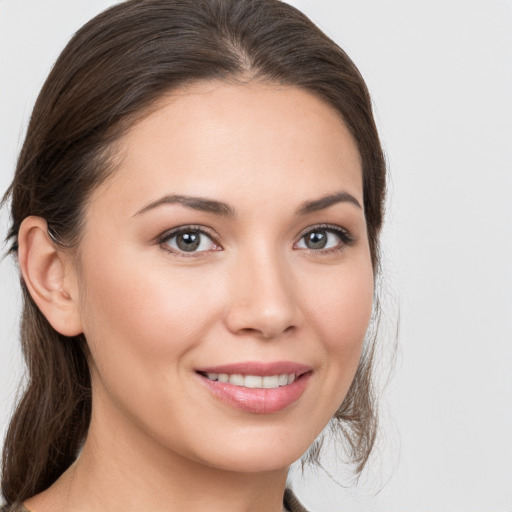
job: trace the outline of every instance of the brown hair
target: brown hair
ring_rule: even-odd
[[[371,255],[375,274],[379,263],[378,236],[381,228],[385,187],[385,163],[373,117],[370,97],[364,82],[356,67],[343,51],[298,10],[278,0],[129,0],[107,10],[82,27],[63,50],[46,81],[35,105],[18,162],[14,179],[4,198],[11,201],[12,225],[8,235],[11,253],[17,253],[17,236],[22,220],[31,214],[46,219],[50,235],[63,246],[73,248],[79,241],[84,208],[91,193],[113,170],[108,156],[113,143],[166,92],[195,81],[214,79],[244,81],[255,79],[298,86],[320,97],[340,113],[355,140],[362,159],[364,204]],[[28,384],[9,426],[3,453],[2,491],[8,505],[17,504],[49,487],[73,461],[87,432],[91,411],[91,382],[86,357],[86,341],[82,335],[71,339],[56,332],[41,313],[22,283],[24,295],[21,339],[28,370]],[[333,421],[346,440],[349,458],[359,473],[368,459],[376,435],[376,419],[371,376],[374,340],[369,336],[355,378]],[[318,450],[312,450],[309,459],[318,462]]]

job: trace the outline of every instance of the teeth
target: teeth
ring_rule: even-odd
[[[229,376],[229,383],[238,386],[244,386],[244,376],[239,374],[233,374]]]
[[[288,376],[287,374],[283,374],[278,376],[278,382],[279,386],[283,386],[288,384]]]
[[[275,388],[279,387],[279,377],[280,376],[277,375],[273,376],[266,376],[262,378],[262,385],[261,387],[269,389]]]
[[[283,374],[268,376],[261,376],[234,374],[212,373],[207,373],[206,376],[211,380],[227,383],[238,386],[250,388],[257,388],[272,389],[291,384],[296,380],[296,374]]]
[[[249,388],[262,388],[263,386],[263,378],[259,376],[246,376],[243,380],[242,386],[243,385]]]

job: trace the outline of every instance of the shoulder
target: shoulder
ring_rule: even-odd
[[[298,500],[290,489],[286,489],[284,496],[284,506],[286,511],[293,512],[308,512]]]

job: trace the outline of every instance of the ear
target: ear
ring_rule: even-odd
[[[75,336],[82,333],[76,273],[72,265],[70,256],[59,248],[49,235],[46,221],[42,217],[29,216],[22,222],[18,236],[18,256],[20,268],[24,281],[32,298],[42,313],[55,330],[64,336]]]

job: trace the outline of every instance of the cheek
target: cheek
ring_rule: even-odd
[[[371,267],[363,262],[342,269],[338,275],[334,275],[327,281],[317,286],[314,292],[312,313],[315,317],[319,329],[325,334],[321,337],[326,340],[327,348],[334,352],[347,350],[360,349],[363,340],[370,320],[373,304],[373,294],[374,282]]]
[[[155,431],[157,436],[171,436],[164,426],[179,423],[179,404],[193,403],[194,397],[187,384],[195,351],[204,339],[216,315],[214,310],[218,301],[212,300],[215,286],[198,289],[196,280],[192,281],[186,272],[169,271],[170,266],[163,264],[144,265],[140,255],[120,252],[99,264],[88,265],[84,273],[84,288],[88,293],[83,299],[84,333],[90,349],[93,386],[97,409],[110,416],[120,410],[147,431]],[[177,426],[173,435],[180,436]],[[159,430],[164,429],[165,435]]]
[[[324,361],[325,366],[328,370],[328,378],[334,392],[331,398],[333,408],[336,409],[344,398],[357,369],[366,334],[372,313],[373,305],[374,280],[371,264],[361,257],[345,267],[340,267],[339,272],[332,274],[330,279],[322,282],[316,281],[316,287],[311,286],[309,290],[314,290],[312,305],[309,316],[310,321],[323,341]]]
[[[178,331],[183,334],[193,334],[198,326],[193,313],[200,306],[204,312],[202,298],[193,283],[183,282],[185,277],[175,273],[171,275],[165,267],[147,264],[141,257],[129,254],[120,254],[100,263],[88,265],[84,278],[83,287],[87,292],[83,299],[85,323],[91,338],[102,332],[110,337],[117,338],[121,335],[123,344],[138,338],[147,350],[158,349],[163,344],[168,345],[169,338],[176,338]]]
[[[158,374],[160,379],[169,379],[183,370],[179,363],[200,343],[214,318],[215,301],[209,299],[208,290],[214,290],[214,286],[198,290],[197,282],[192,282],[186,272],[170,272],[169,265],[161,264],[147,265],[147,259],[136,253],[118,251],[100,261],[90,258],[84,272],[83,287],[87,292],[83,299],[83,317],[84,333],[89,345],[93,361],[103,380],[109,380],[109,387],[125,382],[128,374],[132,382],[138,382],[141,388],[150,388],[152,379]]]

